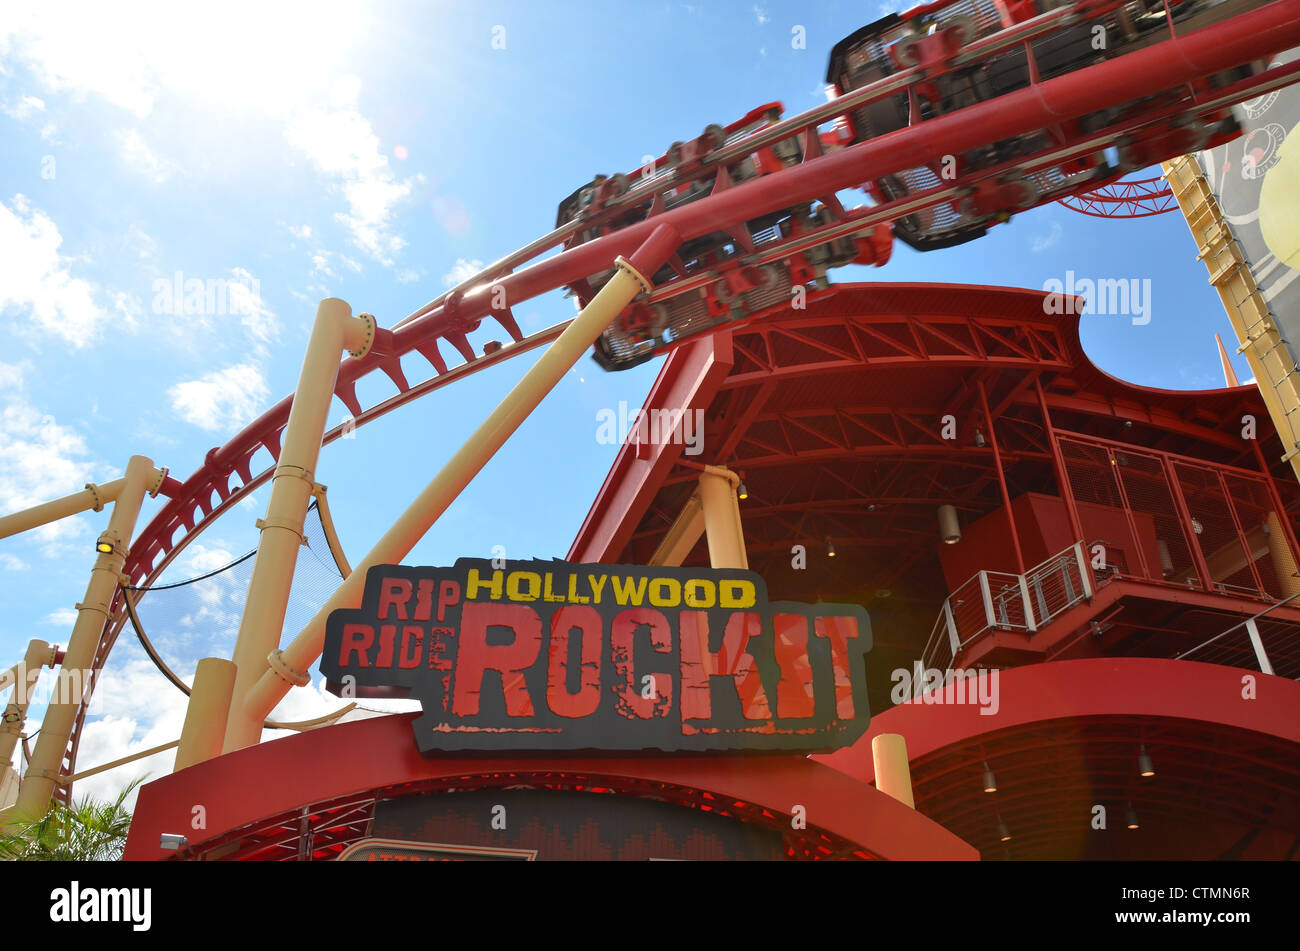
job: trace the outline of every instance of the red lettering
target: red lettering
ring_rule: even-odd
[[[424,629],[416,625],[403,625],[401,653],[399,660],[399,667],[403,669],[411,669],[420,666],[424,635]]]
[[[708,720],[712,718],[711,693],[711,676],[730,676],[735,684],[744,718],[754,720],[766,720],[772,717],[753,656],[746,649],[748,641],[761,633],[761,618],[755,612],[734,612],[729,617],[723,632],[722,644],[716,652],[709,651],[708,614],[702,611],[683,611],[680,615],[680,634],[682,673],[682,692],[681,713],[683,724],[688,719]]]
[[[379,640],[380,648],[374,666],[378,668],[392,669],[394,654],[394,645],[396,634],[396,625],[381,625],[379,632]]]
[[[432,594],[434,583],[434,579],[421,579],[416,590],[416,605],[411,619],[418,622],[426,622],[430,621]]]
[[[509,605],[487,602],[466,602],[462,610],[452,708],[454,715],[461,717],[477,715],[484,673],[488,670],[499,671],[502,680],[507,714],[513,717],[530,717],[534,715],[534,707],[522,674],[539,657],[541,646],[541,620],[535,610],[525,605]],[[487,638],[488,627],[509,627],[514,633],[513,642],[505,645],[488,645]]]
[[[445,612],[447,608],[459,603],[461,591],[459,583],[450,579],[441,581],[439,588],[437,611],[437,620],[442,623],[445,618]]]
[[[557,609],[552,616],[548,656],[547,703],[551,711],[558,716],[573,718],[589,716],[597,710],[600,702],[600,672],[603,626],[601,617],[595,608],[571,605]],[[575,632],[580,641],[580,685],[577,694],[568,693],[570,638]]]
[[[843,720],[851,720],[854,715],[853,690],[847,640],[858,636],[857,619],[851,616],[816,617],[814,623],[815,636],[827,638],[830,644],[836,696],[836,715]]]
[[[780,718],[806,718],[814,715],[815,705],[812,671],[807,653],[808,621],[805,616],[797,614],[775,614],[773,618],[775,651],[781,677],[777,685],[777,713]]]
[[[661,611],[648,608],[631,608],[622,611],[613,618],[610,635],[611,649],[616,672],[623,675],[622,682],[615,685],[616,709],[622,716],[645,719],[667,716],[672,700],[672,678],[662,674],[651,674],[654,689],[651,697],[644,696],[644,687],[634,672],[633,653],[636,632],[641,625],[649,625],[652,650],[657,653],[671,654],[671,628]]]
[[[413,587],[410,580],[398,578],[384,578],[381,583],[381,589],[378,607],[378,619],[383,620],[389,620],[389,607],[396,607],[398,611],[397,620],[408,620],[407,605],[413,593]]]
[[[372,626],[361,624],[349,623],[344,625],[343,633],[340,643],[339,666],[347,668],[350,664],[349,655],[355,653],[357,657],[356,667],[361,668],[369,667],[367,652],[374,642],[375,633]]]

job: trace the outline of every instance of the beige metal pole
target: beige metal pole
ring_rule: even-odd
[[[0,539],[8,537],[57,520],[89,510],[100,511],[104,505],[116,500],[125,483],[125,479],[119,479],[100,485],[87,483],[84,490],[4,516],[0,518]]]
[[[880,734],[872,738],[872,749],[876,788],[911,808],[915,808],[905,737],[899,734]]]
[[[123,485],[112,509],[108,526],[97,542],[98,554],[83,601],[77,605],[78,615],[58,675],[58,683],[45,713],[37,743],[20,789],[17,803],[5,817],[34,819],[44,815],[61,772],[63,760],[81,700],[90,677],[95,653],[124,567],[130,539],[146,493],[157,480],[152,461],[144,456],[132,456],[128,462]]]
[[[259,541],[233,655],[236,672],[225,735],[225,749],[232,750],[255,744],[260,738],[264,717],[249,717],[243,698],[268,668],[268,654],[279,645],[306,514],[315,487],[315,472],[343,349],[348,349],[355,356],[364,356],[373,341],[375,327],[372,317],[354,318],[348,304],[334,297],[320,301],[285,430],[265,518],[258,521]]]
[[[245,700],[235,696],[240,709],[231,708],[231,723],[237,717],[260,725],[292,686],[308,683],[306,671],[323,650],[326,618],[336,609],[359,605],[368,569],[374,565],[400,562],[489,460],[612,321],[640,292],[652,288],[646,275],[653,275],[681,242],[672,226],[660,226],[629,260],[618,257],[614,275],[412,503],[284,651],[274,651],[267,670]],[[228,752],[256,741],[256,735],[245,729],[236,735],[228,732],[224,749]]]
[[[699,494],[704,516],[706,538],[712,567],[717,568],[748,569],[748,564],[736,490],[740,478],[736,474],[725,468],[707,466],[699,478]]]
[[[678,516],[665,534],[659,545],[649,560],[651,566],[680,566],[698,541],[704,530],[704,518],[698,490],[690,496]]]
[[[5,708],[0,728],[0,770],[10,763],[24,729],[26,716],[32,692],[42,667],[54,667],[56,663],[56,649],[45,641],[35,640],[30,641],[22,662],[14,667],[4,678],[0,678],[0,690],[12,675],[13,680],[13,693],[11,701]]]
[[[212,758],[221,754],[236,675],[236,665],[231,661],[220,658],[204,658],[198,662],[173,769],[177,771]]]

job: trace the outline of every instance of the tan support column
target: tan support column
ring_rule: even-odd
[[[1297,565],[1289,544],[1283,527],[1275,511],[1270,510],[1267,514],[1266,524],[1267,532],[1267,544],[1279,588],[1279,594],[1287,599],[1300,593],[1300,579],[1297,575]]]
[[[0,811],[7,809],[16,801],[19,785],[18,770],[11,763],[25,728],[27,710],[42,667],[53,668],[56,664],[57,652],[54,647],[41,640],[31,640],[27,648],[22,662],[0,675],[0,699],[12,684],[12,698],[4,709],[0,730]]]
[[[198,662],[174,765],[176,771],[221,755],[236,674],[236,665],[231,661],[220,658],[204,658]]]
[[[115,501],[124,485],[123,478],[98,486],[89,482],[83,491],[25,509],[0,518],[0,539],[8,537],[57,520],[89,510],[100,511],[104,505]]]
[[[30,699],[42,667],[54,667],[56,663],[56,649],[45,641],[31,640],[28,646],[22,662],[0,677],[0,697],[11,682],[13,687],[12,699],[4,709],[3,720],[0,724],[0,769],[4,769],[11,761],[23,732]]]
[[[704,530],[704,522],[699,491],[690,496],[676,519],[649,560],[649,565],[679,567],[698,541]]]
[[[64,757],[81,701],[90,676],[95,655],[125,563],[129,544],[145,495],[158,480],[152,461],[144,456],[132,456],[127,465],[123,486],[113,507],[108,526],[96,543],[99,551],[83,601],[77,605],[78,615],[59,672],[55,690],[43,719],[41,730],[20,790],[18,800],[9,817],[37,818],[44,815],[61,773]]]
[[[334,297],[320,301],[284,434],[265,518],[256,523],[261,532],[233,656],[236,672],[224,746],[229,751],[259,742],[264,717],[248,715],[242,700],[268,667],[268,653],[278,648],[299,548],[304,541],[303,526],[315,483],[315,471],[344,348],[359,358],[368,352],[376,332],[373,317],[354,318],[348,304]],[[301,675],[294,682],[307,682]]]
[[[628,261],[618,257],[614,275],[518,383],[370,551],[301,632],[283,651],[274,651],[274,661],[245,699],[236,694],[230,722],[239,717],[260,725],[306,669],[321,655],[327,618],[335,609],[359,606],[368,568],[378,564],[399,563],[503,444],[614,319],[640,293],[652,287],[646,275],[653,275],[681,242],[672,226],[660,225]],[[246,731],[237,736],[226,735],[226,752],[256,742],[257,734]]]
[[[699,494],[704,516],[705,529],[711,565],[715,568],[748,569],[748,564],[736,490],[739,480],[736,474],[725,468],[707,466],[699,478]]]
[[[908,756],[904,737],[899,734],[880,734],[872,738],[872,750],[874,766],[875,783],[878,790],[887,794],[911,808],[915,808]]]

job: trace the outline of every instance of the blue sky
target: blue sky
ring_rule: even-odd
[[[481,262],[494,260],[552,228],[557,201],[597,173],[631,171],[648,155],[776,99],[792,114],[822,102],[827,52],[840,38],[892,8],[878,3],[611,3],[596,7],[566,3],[226,3],[215,9],[176,3],[107,4],[7,3],[0,16],[0,513],[119,475],[129,454],[145,453],[183,479],[248,420],[293,389],[316,301],[337,295],[390,326]],[[1007,284],[1037,288],[1071,270],[1079,277],[1150,280],[1151,321],[1095,316],[1083,319],[1084,346],[1103,370],[1138,383],[1200,389],[1222,384],[1212,333],[1231,333],[1180,215],[1125,222],[1099,221],[1050,205],[1026,214],[961,248],[921,255],[899,244],[884,270],[844,269],[834,279]],[[563,556],[616,452],[596,441],[597,411],[642,400],[659,363],[608,375],[584,358],[408,559],[431,565],[504,546],[510,557]],[[346,549],[356,561],[531,363],[525,356],[426,398],[325,449],[319,469]],[[87,515],[0,545],[0,667],[17,660],[31,637],[65,643],[105,516]],[[122,688],[103,691],[81,755],[84,767],[176,737],[183,706],[126,641],[111,662]],[[167,579],[193,576],[252,548],[265,492],[202,536]],[[177,275],[257,290],[247,313],[191,313],[160,299],[154,283]],[[572,316],[572,302],[553,294],[515,309],[526,333]],[[310,689],[282,712],[305,715],[332,706]],[[168,658],[187,676],[197,660],[177,637]],[[126,777],[118,770],[86,790],[111,789]],[[807,49],[792,48],[793,28],[803,27]],[[336,401],[332,423],[348,415]]]

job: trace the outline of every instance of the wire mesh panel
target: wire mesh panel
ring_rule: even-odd
[[[1190,516],[1193,533],[1209,572],[1211,585],[1221,591],[1257,594],[1263,594],[1254,565],[1253,554],[1238,526],[1237,519],[1229,503],[1224,484],[1217,469],[1189,464],[1179,461],[1173,467]]]
[[[192,670],[196,659],[209,656],[230,656],[238,631],[254,564],[255,550],[226,561],[213,569],[182,581],[128,589],[137,602],[137,613],[144,633],[165,663],[178,672]],[[332,556],[314,503],[303,526],[308,542],[299,552],[286,611],[284,630],[295,635],[311,619],[339,586],[343,576]],[[203,565],[202,558],[191,558],[191,564]]]
[[[1151,578],[1184,582],[1197,579],[1197,572],[1192,554],[1162,460],[1158,455],[1126,449],[1113,451],[1114,471],[1123,488],[1126,501],[1132,510],[1150,517],[1155,529],[1157,564],[1147,564],[1147,573]]]
[[[1085,536],[1093,543],[1099,543],[1104,547],[1107,563],[1116,558],[1126,564],[1135,576],[1146,577],[1143,567],[1145,561],[1138,547],[1139,543],[1117,473],[1118,464],[1107,446],[1086,442],[1080,439],[1059,437],[1058,442],[1073,497],[1079,510],[1079,516]]]
[[[1251,554],[1259,584],[1268,596],[1279,599],[1290,594],[1294,590],[1284,590],[1282,566],[1275,562],[1273,545],[1279,543],[1285,548],[1285,538],[1270,539],[1270,531],[1281,531],[1281,526],[1274,514],[1274,509],[1267,485],[1262,478],[1254,479],[1232,473],[1223,473],[1223,479],[1229,501],[1245,543]]]

